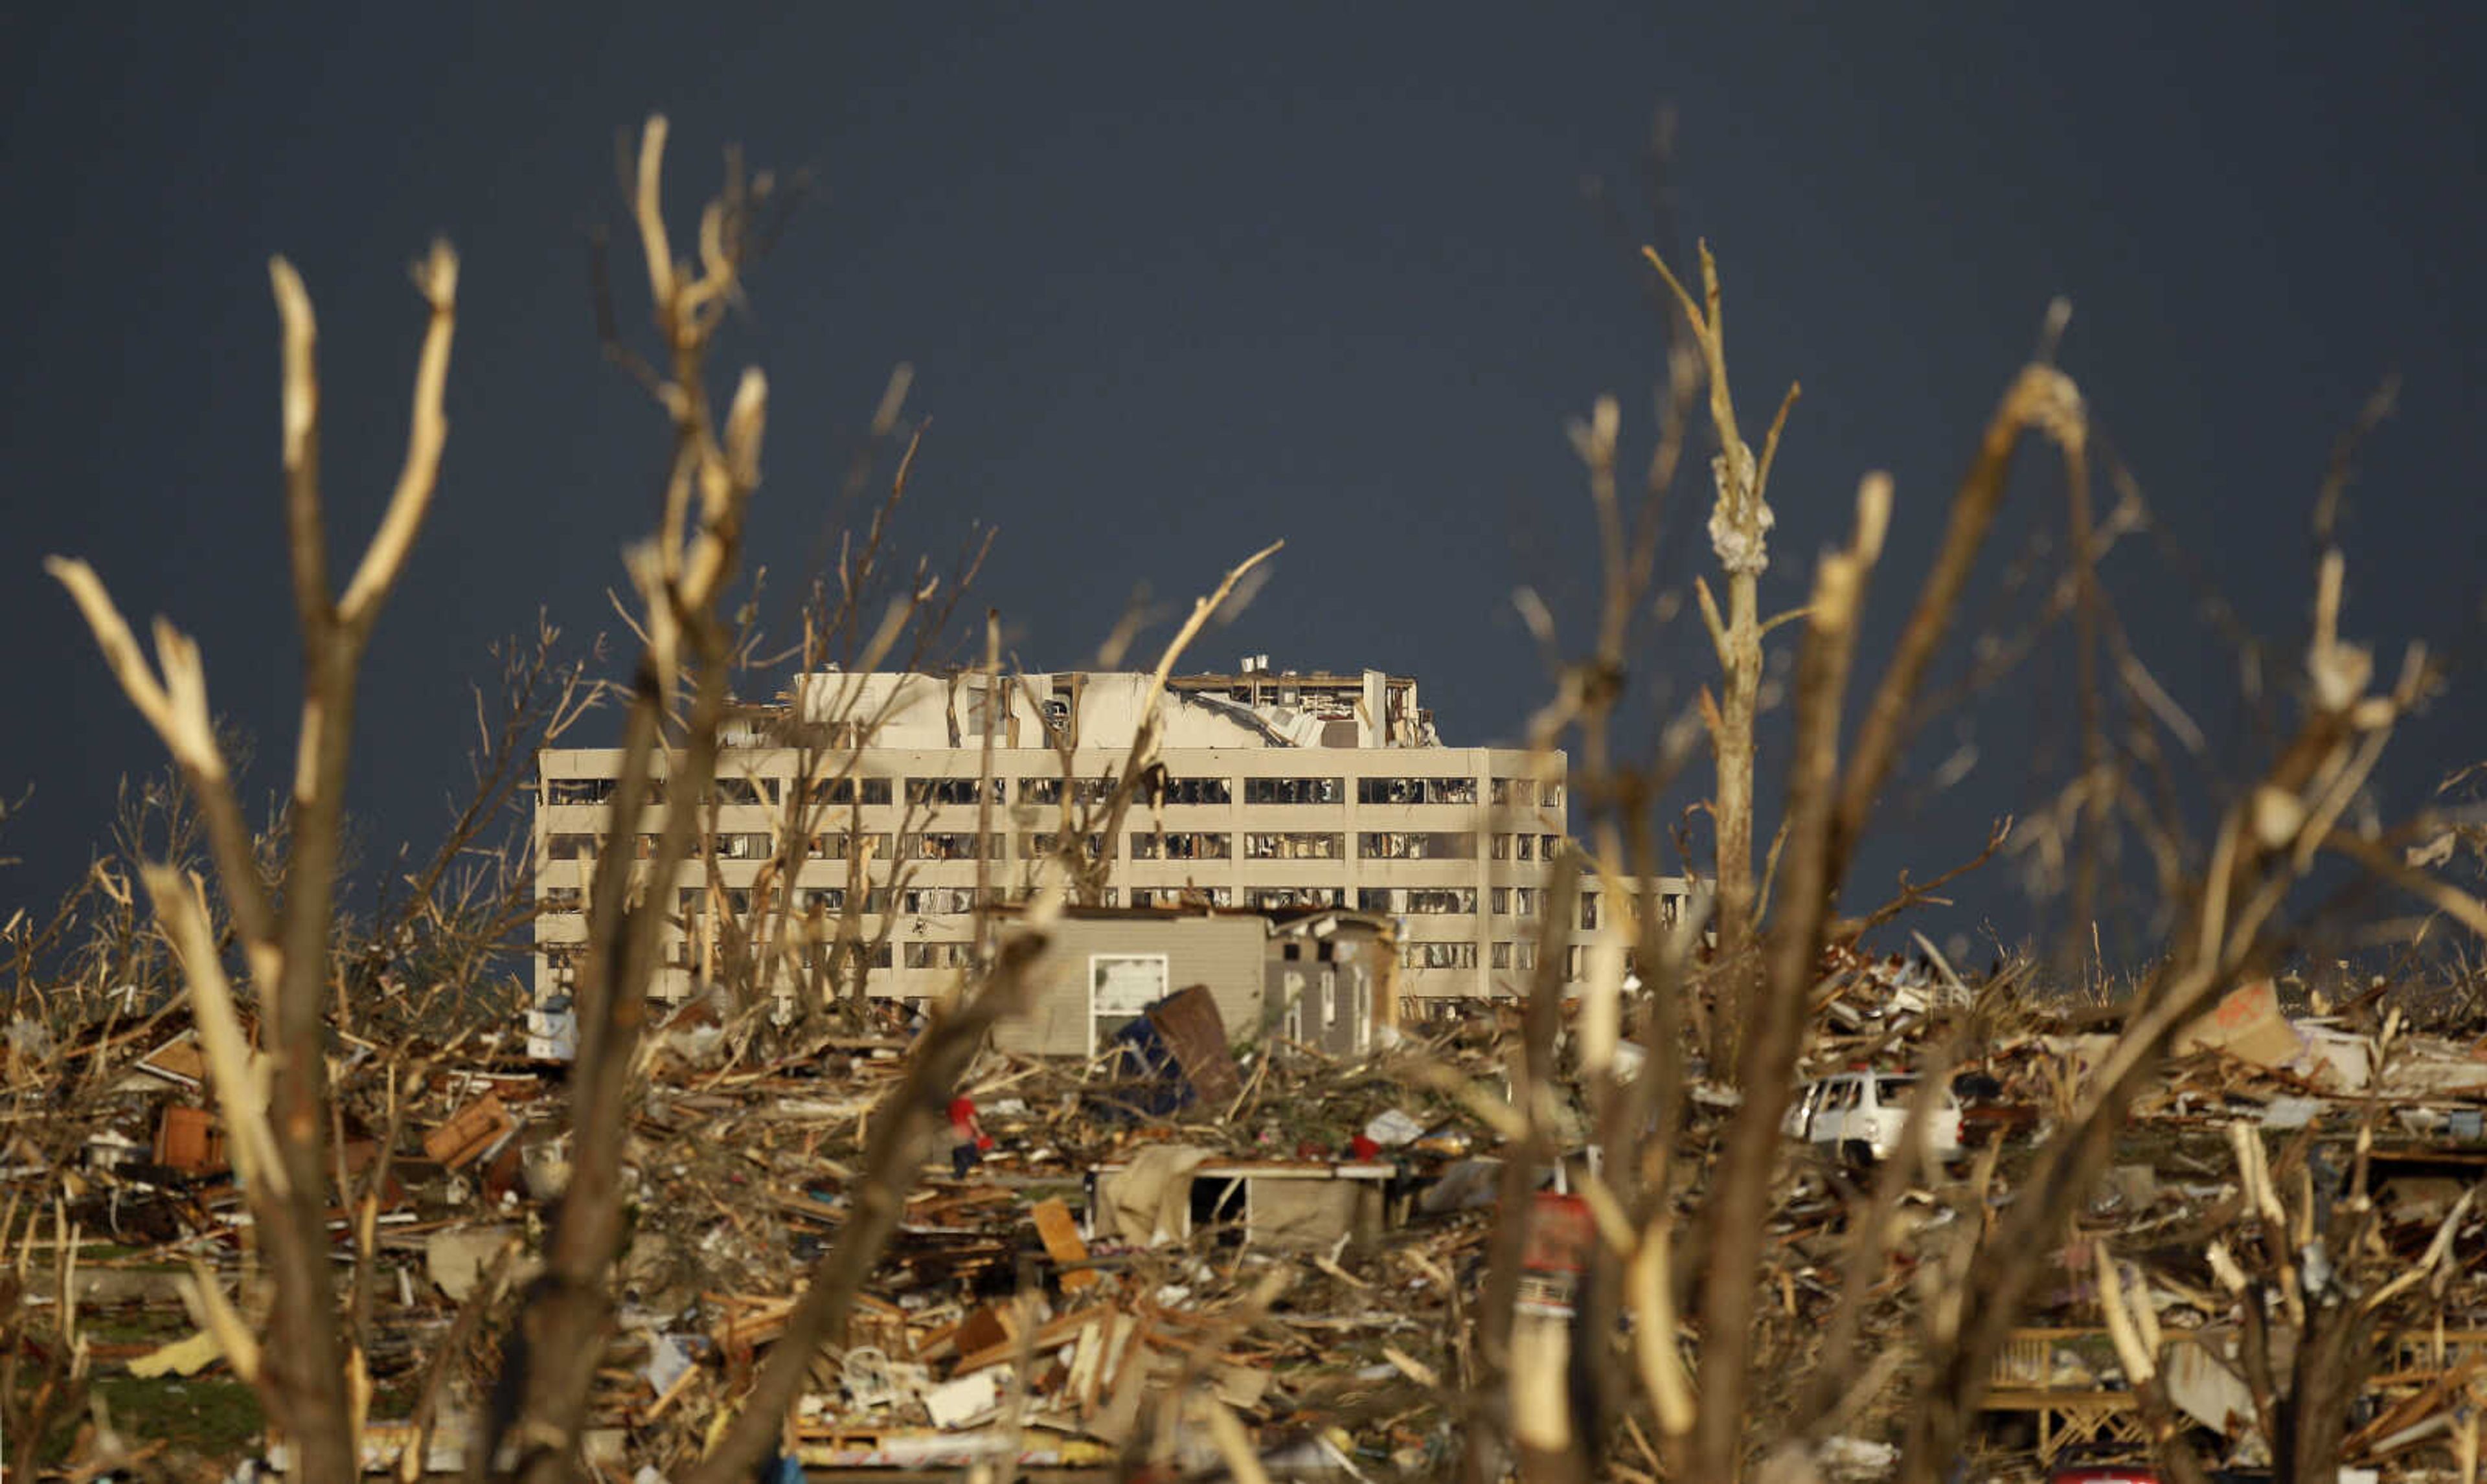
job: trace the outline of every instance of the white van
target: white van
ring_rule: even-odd
[[[1833,1148],[1846,1155],[1883,1161],[1898,1147],[1918,1079],[1900,1073],[1848,1072],[1822,1079],[1804,1087],[1783,1120],[1782,1131],[1790,1138]],[[1960,1103],[1947,1086],[1930,1113],[1925,1132],[1928,1152],[1941,1160],[1960,1155]]]

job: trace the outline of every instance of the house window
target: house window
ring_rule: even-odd
[[[953,970],[968,968],[973,963],[973,945],[966,942],[945,941],[912,941],[904,946],[904,967],[910,969]]]
[[[1496,970],[1505,970],[1510,969],[1513,944],[1507,942],[1497,941],[1491,946],[1490,967]]]
[[[550,805],[601,804],[610,800],[617,786],[617,781],[609,778],[585,778],[581,779],[548,779],[545,784],[545,802]]]
[[[544,889],[541,894],[541,912],[545,915],[575,915],[581,911],[583,899],[582,890],[574,886],[551,886]]]
[[[1402,967],[1421,969],[1474,969],[1477,963],[1476,945],[1472,942],[1420,943],[1403,944],[1401,950]]]
[[[1089,1057],[1095,1057],[1100,1047],[1168,994],[1169,956],[1160,954],[1092,954],[1089,958]]]
[[[1596,929],[1599,925],[1599,898],[1595,893],[1584,893],[1579,899],[1579,925],[1583,930]]]
[[[596,849],[596,837],[588,834],[554,834],[547,837],[546,853],[548,859],[558,861],[592,859]]]

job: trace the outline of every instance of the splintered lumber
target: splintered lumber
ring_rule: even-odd
[[[1049,1198],[1036,1204],[1031,1214],[1041,1241],[1048,1256],[1061,1271],[1060,1284],[1065,1293],[1077,1292],[1100,1282],[1099,1275],[1085,1267],[1090,1256],[1065,1202],[1058,1198]]]
[[[495,1091],[465,1107],[423,1140],[427,1158],[453,1170],[480,1156],[516,1124]]]
[[[1082,1329],[1113,1311],[1111,1305],[1099,1305],[1059,1317],[1038,1328],[1025,1342],[1033,1353],[1052,1350],[1076,1338]],[[952,1374],[964,1374],[1015,1359],[1021,1341],[1014,1335],[998,1343],[972,1350],[963,1345]]]

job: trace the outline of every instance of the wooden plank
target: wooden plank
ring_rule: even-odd
[[[1194,985],[1163,1001],[1147,1018],[1172,1052],[1186,1079],[1204,1106],[1224,1109],[1241,1095],[1241,1080],[1236,1071],[1221,1016],[1207,986]]]
[[[1101,1281],[1099,1274],[1084,1267],[1090,1256],[1077,1232],[1076,1223],[1065,1202],[1059,1198],[1048,1198],[1035,1205],[1031,1214],[1041,1241],[1048,1256],[1061,1268],[1060,1286],[1066,1294],[1078,1292]]]

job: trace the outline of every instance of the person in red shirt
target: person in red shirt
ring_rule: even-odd
[[[989,1142],[982,1129],[973,1101],[964,1093],[952,1099],[948,1110],[954,1175],[963,1181],[980,1162],[982,1150]]]

